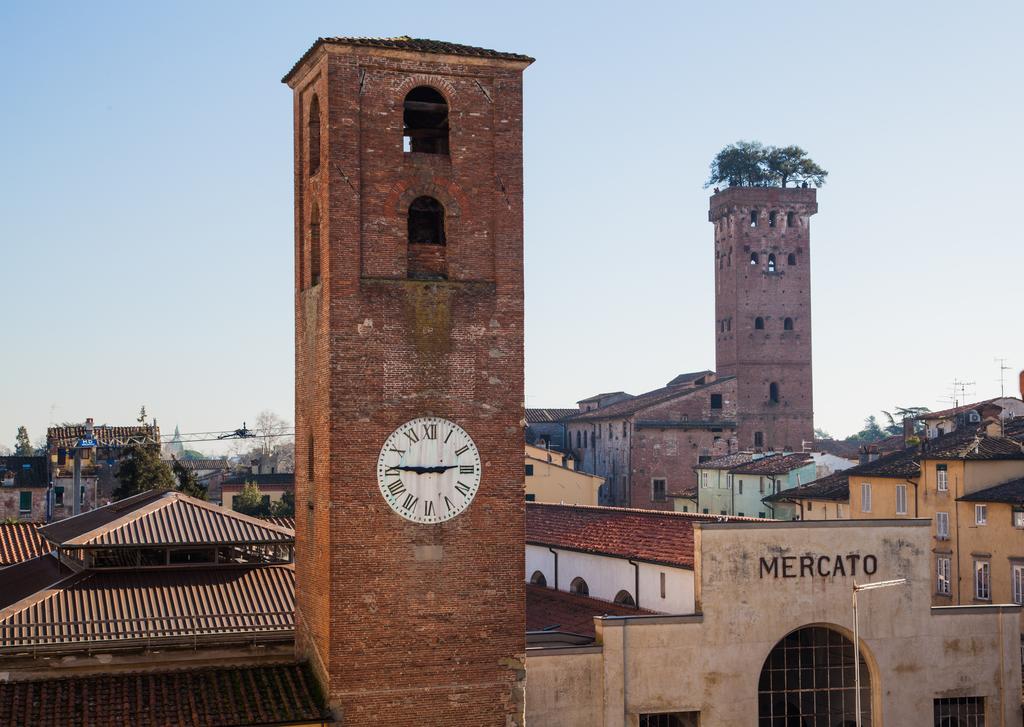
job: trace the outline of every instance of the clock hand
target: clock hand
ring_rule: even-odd
[[[458,465],[446,466],[403,466],[401,465],[394,468],[398,470],[413,472],[417,474],[434,473],[442,473],[450,469],[454,469]]]

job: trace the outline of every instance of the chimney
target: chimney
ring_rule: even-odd
[[[91,416],[85,420],[85,433],[86,437],[90,438],[93,436],[94,420]]]
[[[904,448],[910,446],[910,440],[915,436],[914,423],[915,420],[909,417],[905,417],[902,422],[903,430],[903,440]]]

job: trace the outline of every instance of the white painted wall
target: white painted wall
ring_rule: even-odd
[[[636,600],[635,569],[626,559],[556,549],[558,553],[559,577],[558,590],[568,592],[571,580],[581,576],[588,584],[591,597],[612,602],[619,590],[627,590]],[[693,570],[638,561],[640,565],[639,607],[654,611],[671,614],[692,614],[695,610]],[[526,563],[525,578],[528,583],[533,573],[539,569],[544,574],[548,587],[554,588],[554,555],[544,546],[527,544],[526,549]],[[665,573],[665,598],[661,597],[661,573]]]

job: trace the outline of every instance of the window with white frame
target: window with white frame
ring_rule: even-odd
[[[975,509],[975,517],[976,525],[987,525],[987,504],[976,504]]]
[[[939,539],[949,539],[949,515],[945,512],[937,512],[935,517],[936,525],[936,537]]]
[[[896,514],[901,515],[907,514],[907,485],[896,485]]]
[[[1013,602],[1019,604],[1024,604],[1024,564],[1013,564],[1011,569],[1012,585],[1012,594]]]
[[[738,494],[743,494],[743,480],[741,479],[739,480],[738,481]]]
[[[951,559],[947,556],[938,556],[936,561],[937,565],[937,570],[936,593],[943,595],[949,595],[951,591]]]
[[[702,478],[702,486],[703,488],[707,488],[709,487],[708,478],[708,473],[707,471],[703,471],[701,476]]]
[[[948,491],[948,476],[947,465],[943,464],[938,464],[936,467],[936,475],[937,491],[942,492]]]
[[[975,584],[975,600],[991,600],[990,581],[990,562],[987,560],[974,560]]]
[[[1024,529],[1024,510],[1014,510],[1012,516],[1013,527],[1019,529]]]
[[[862,512],[870,513],[872,509],[871,496],[871,483],[862,483],[861,500]]]

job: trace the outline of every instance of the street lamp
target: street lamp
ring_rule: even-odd
[[[905,584],[908,581],[904,578],[863,584],[859,585],[854,582],[852,596],[854,631],[855,671],[855,721],[856,727],[862,727],[860,672],[860,658],[859,649],[860,645],[858,612],[857,607],[857,592],[883,588]]]

